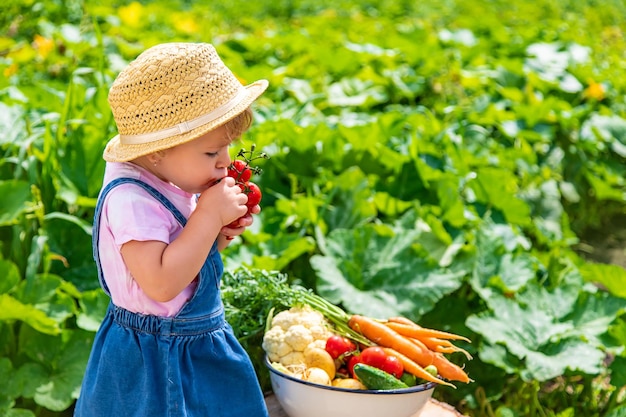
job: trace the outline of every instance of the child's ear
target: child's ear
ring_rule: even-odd
[[[153,153],[146,155],[146,157],[151,165],[156,166],[162,160],[165,155],[165,151],[161,150],[160,150]]]

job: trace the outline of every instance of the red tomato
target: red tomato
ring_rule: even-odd
[[[397,357],[388,355],[385,360],[383,364],[381,369],[399,379],[402,377],[404,371],[404,367],[401,361]]]
[[[244,183],[250,180],[252,173],[245,161],[239,160],[234,160],[228,168],[227,172],[229,177],[235,178],[238,182],[242,182]]]
[[[387,355],[381,347],[375,346],[371,346],[364,349],[361,353],[362,360],[365,364],[381,369],[387,357]]]
[[[255,183],[251,182],[247,182],[246,185],[248,201],[246,204],[250,209],[260,203],[262,196],[261,190]]]
[[[239,220],[240,219],[237,219],[226,226],[226,227],[231,228],[236,228],[240,227]]]
[[[352,378],[356,378],[353,370],[354,366],[358,363],[363,363],[362,356],[361,354],[357,354],[351,356],[348,362],[347,368],[349,373]]]
[[[332,335],[327,339],[325,349],[330,354],[333,359],[336,359],[343,355],[356,350],[356,345],[352,341],[345,337],[338,335]]]

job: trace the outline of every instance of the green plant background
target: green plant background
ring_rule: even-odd
[[[474,341],[466,347],[475,357],[465,367],[475,382],[456,390],[438,389],[434,395],[470,416],[623,416],[626,379],[626,275],[623,248],[626,220],[626,6],[620,0],[476,0],[374,1],[326,0],[198,2],[161,0],[146,2],[85,2],[77,0],[5,0],[0,8],[0,382],[0,416],[70,416],[94,334],[108,302],[98,286],[91,254],[91,220],[103,173],[102,148],[116,130],[106,99],[109,85],[122,67],[145,48],[165,41],[210,41],[244,84],[265,77],[271,86],[257,104],[255,125],[240,146],[255,145],[272,157],[260,163],[263,173],[257,181],[264,192],[263,209],[252,228],[225,252],[227,295],[269,271],[277,271],[351,312],[383,317],[399,313],[433,327],[465,334]],[[259,354],[259,333],[241,336],[254,358]],[[257,360],[259,379],[268,390],[266,372]]]

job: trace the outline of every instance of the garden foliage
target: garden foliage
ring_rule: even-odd
[[[163,0],[148,2],[82,2],[78,0],[6,0],[0,8],[0,289],[0,381],[0,414],[12,417],[70,415],[95,332],[109,300],[98,287],[91,251],[91,222],[103,172],[102,148],[116,130],[105,98],[112,80],[123,66],[145,48],[166,41],[211,41],[244,84],[263,77],[270,81],[269,91],[257,102],[255,126],[233,150],[253,144],[271,157],[258,162],[263,171],[257,182],[264,191],[263,209],[251,229],[224,251],[227,273],[224,288],[230,317],[261,326],[266,307],[258,297],[255,312],[241,316],[246,281],[276,276],[307,287],[350,312],[382,317],[400,314],[432,327],[463,334],[474,341],[466,347],[475,356],[466,369],[475,382],[456,390],[439,389],[435,395],[473,416],[623,416],[626,379],[626,271],[621,266],[595,263],[581,255],[581,237],[590,230],[615,223],[626,214],[626,7],[620,0],[457,1],[240,1],[201,3]],[[258,358],[259,329],[236,327],[255,360],[260,379],[267,389],[266,372]]]

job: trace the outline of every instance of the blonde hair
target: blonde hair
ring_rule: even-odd
[[[226,131],[227,136],[229,141],[233,142],[239,139],[250,127],[252,123],[253,119],[253,113],[250,107],[248,107],[241,113],[232,119],[228,121],[223,125]]]

